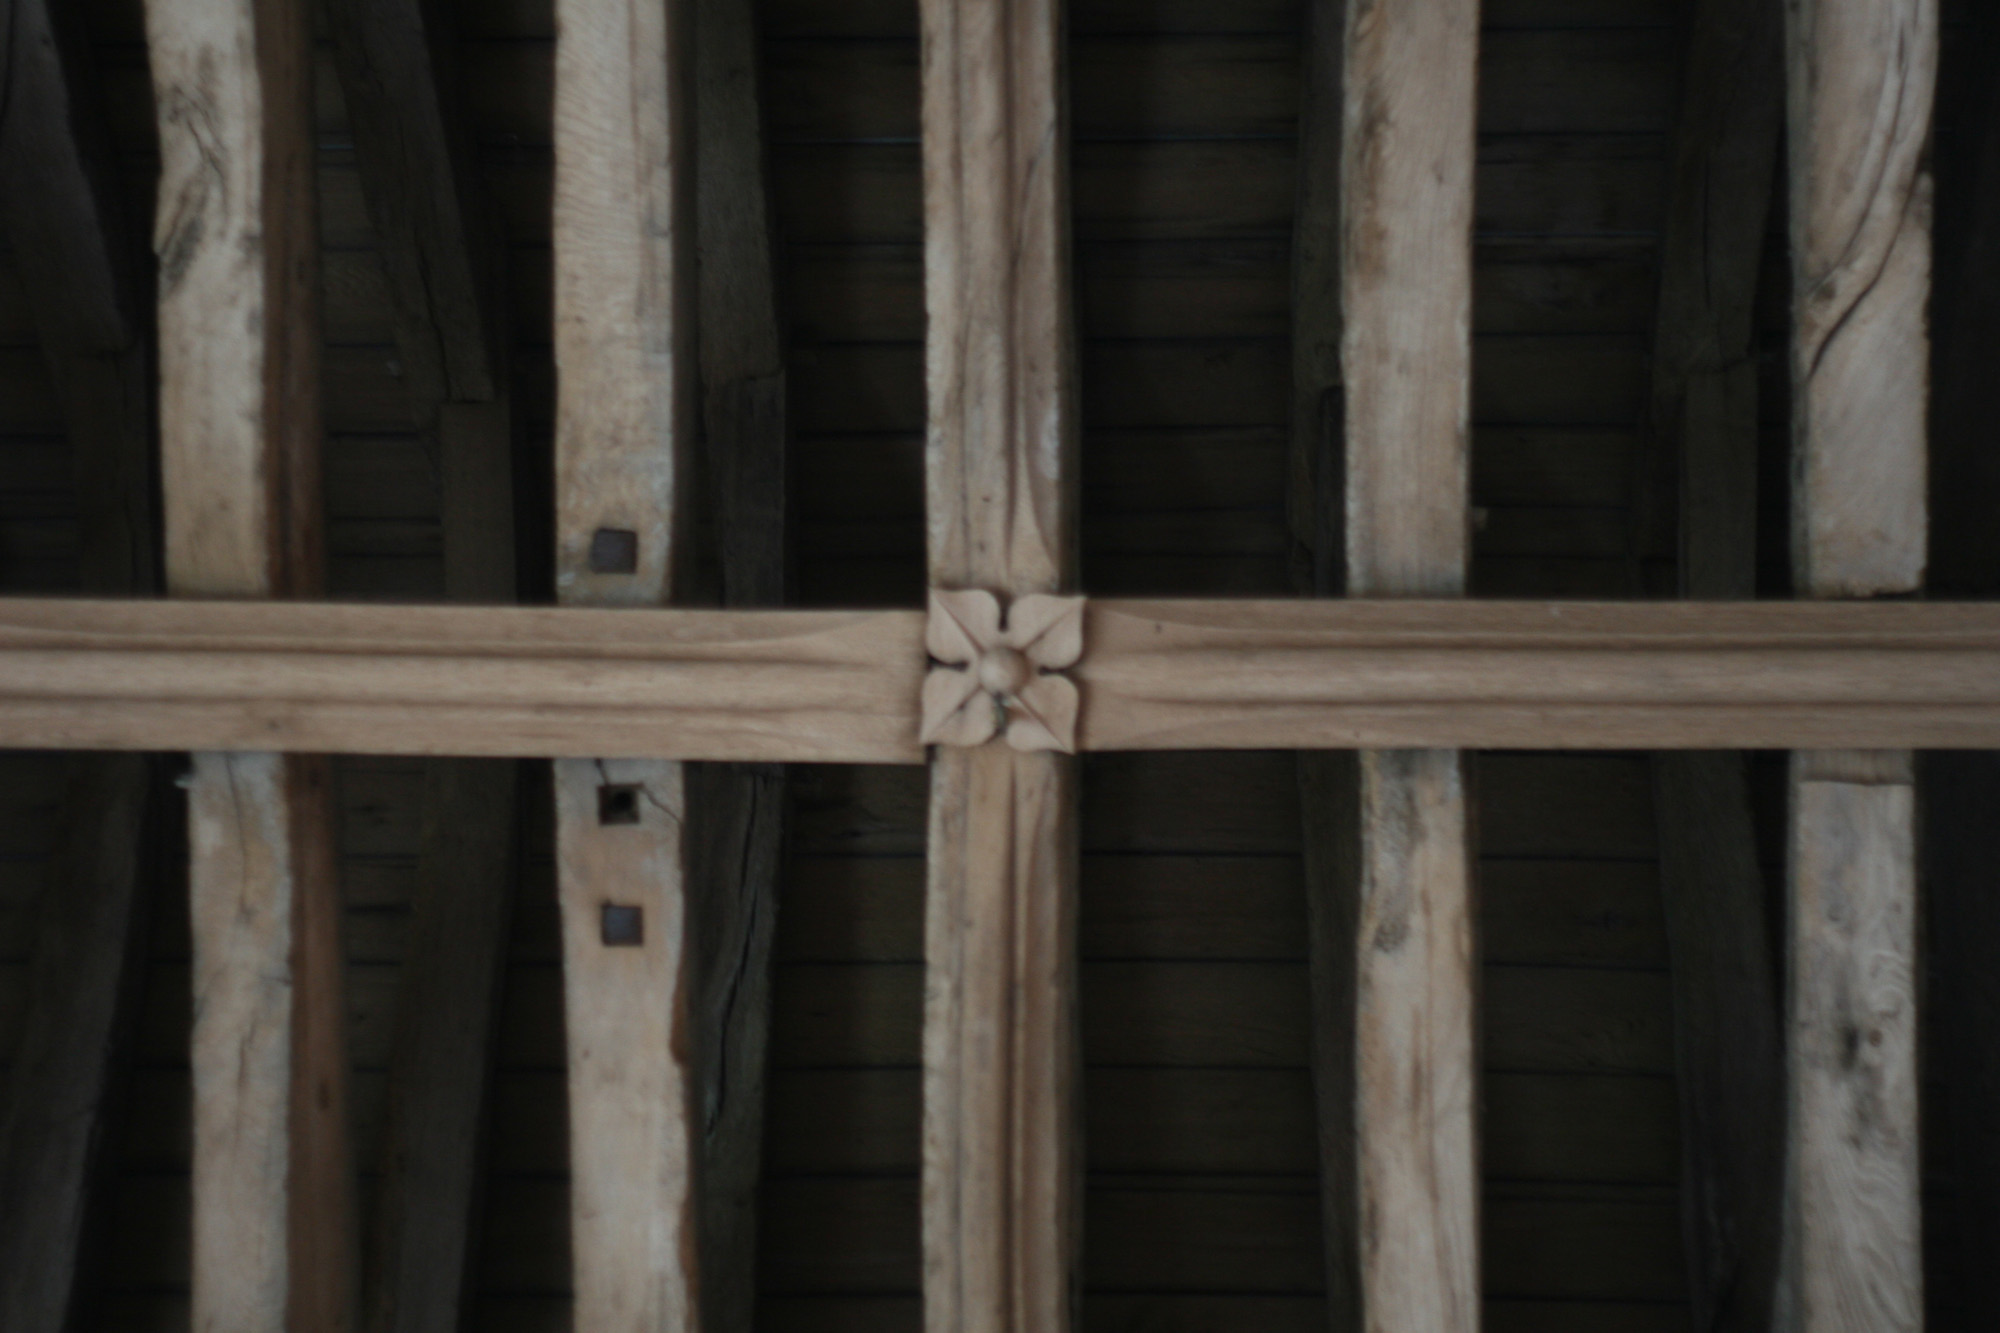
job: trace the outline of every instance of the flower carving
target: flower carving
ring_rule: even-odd
[[[1033,594],[1014,599],[1004,607],[996,594],[982,590],[931,591],[926,643],[933,664],[924,684],[922,742],[975,747],[1001,734],[1015,750],[1074,752],[1079,696],[1075,683],[1059,673],[1076,664],[1083,652],[1083,598]]]

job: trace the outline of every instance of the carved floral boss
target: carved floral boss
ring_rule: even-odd
[[[1004,606],[995,594],[982,590],[931,591],[926,644],[932,663],[924,684],[922,742],[975,747],[1001,735],[1014,750],[1074,752],[1079,696],[1076,683],[1060,673],[1077,664],[1083,652],[1083,598],[1033,594],[1016,598]]]

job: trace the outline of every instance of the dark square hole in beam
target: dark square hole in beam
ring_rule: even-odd
[[[636,574],[638,566],[638,537],[636,532],[622,529],[600,528],[593,534],[589,555],[590,568],[593,573],[623,575]]]
[[[600,825],[635,825],[641,822],[639,798],[641,789],[635,785],[606,785],[598,788],[598,809]]]
[[[643,944],[643,910],[640,906],[605,903],[601,908],[601,940],[605,946],[639,946]]]

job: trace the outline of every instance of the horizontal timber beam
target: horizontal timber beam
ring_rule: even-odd
[[[18,748],[290,750],[294,752],[917,763],[925,617],[912,611],[743,611],[0,599],[0,746]],[[1608,748],[2000,748],[2000,603],[1583,603],[1107,600],[1088,603],[1083,661],[1072,672],[1082,690],[1079,749]]]

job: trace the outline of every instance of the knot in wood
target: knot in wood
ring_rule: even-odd
[[[1006,644],[999,644],[987,648],[979,657],[976,669],[981,688],[994,695],[1007,698],[1017,695],[1033,676],[1033,667],[1024,653]]]

